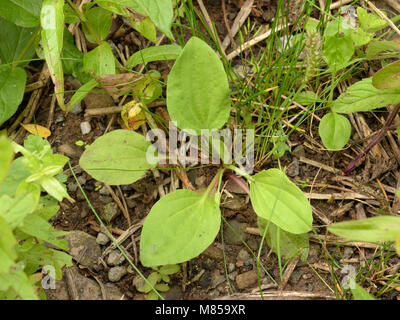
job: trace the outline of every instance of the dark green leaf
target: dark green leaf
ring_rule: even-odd
[[[39,25],[39,20],[42,3],[42,0],[2,0],[0,7],[0,16],[1,16],[19,26],[28,28],[35,27]]]
[[[22,60],[28,60],[32,58],[35,54],[35,47],[33,42],[30,46],[22,56],[21,55],[25,49],[31,39],[35,36],[36,28],[24,28],[16,25],[0,17],[0,60],[2,64],[10,63],[16,61],[17,59]],[[29,62],[25,62],[18,65],[23,67]]]
[[[17,111],[18,107],[22,101],[24,95],[26,80],[26,74],[23,69],[18,67],[13,69],[9,66],[0,66],[0,126],[12,116]]]

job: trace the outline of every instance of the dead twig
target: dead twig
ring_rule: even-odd
[[[273,30],[269,28],[269,30],[257,36],[251,40],[248,41],[241,45],[236,49],[229,54],[227,56],[227,60],[231,60],[237,56],[244,51],[250,48],[256,44],[264,40],[270,36]],[[277,32],[282,30],[285,26],[286,25],[282,25],[277,27],[275,31]]]
[[[240,11],[235,19],[231,28],[230,29],[231,34],[226,36],[223,41],[221,47],[225,50],[227,49],[229,45],[233,40],[233,39],[238,32],[240,28],[246,20],[249,15],[251,12],[254,1],[255,0],[247,0],[242,6],[240,10]],[[236,46],[235,42],[231,43],[235,46]]]

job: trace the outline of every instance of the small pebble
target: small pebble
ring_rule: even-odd
[[[119,250],[113,250],[109,255],[107,259],[107,264],[110,266],[117,266],[121,264],[125,259],[125,257],[121,254]]]
[[[85,177],[83,176],[79,176],[78,178],[78,182],[82,185],[84,185],[86,182],[87,181]]]
[[[145,282],[143,278],[141,276],[137,275],[138,276],[135,276],[132,283],[134,287],[138,290],[140,288],[144,286]]]
[[[213,289],[222,283],[226,281],[226,279],[225,275],[221,275],[219,271],[218,270],[214,270],[211,275],[211,282],[210,284]]]
[[[228,278],[232,281],[234,281],[238,273],[237,271],[233,271],[235,272],[231,272],[228,276]]]
[[[87,121],[85,121],[80,123],[80,128],[83,135],[85,135],[91,132],[91,126],[89,122]]]
[[[97,243],[101,245],[106,245],[110,240],[106,234],[102,233],[98,233],[96,240]]]
[[[61,124],[65,119],[65,118],[63,114],[58,115],[55,119],[55,123],[57,124]]]
[[[81,155],[83,151],[78,147],[74,145],[62,144],[64,145],[60,145],[57,149],[59,154],[60,153],[63,154],[71,158],[79,158]]]
[[[233,273],[231,272],[235,271],[235,264],[233,263],[229,263],[227,267],[227,269],[228,273]]]
[[[109,190],[104,186],[99,190],[101,191],[99,191],[101,195],[105,196],[109,196],[110,194]]]
[[[68,192],[72,193],[76,192],[76,191],[78,187],[76,183],[74,182],[70,182],[69,184],[68,182],[67,188]]]
[[[240,274],[236,277],[236,282],[238,289],[245,289],[250,287],[256,284],[258,279],[256,271],[252,270],[253,271],[248,271],[244,273]]]
[[[120,280],[127,272],[126,268],[121,266],[116,266],[118,267],[111,267],[108,273],[108,277],[111,282],[116,282]]]
[[[241,249],[238,254],[237,259],[239,261],[247,262],[250,258],[251,259],[249,252],[245,249]]]
[[[82,107],[82,103],[80,102],[79,102],[72,108],[71,108],[69,112],[73,114],[78,114],[82,112],[83,111]]]

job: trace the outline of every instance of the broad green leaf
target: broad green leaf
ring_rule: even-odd
[[[39,239],[47,242],[63,250],[67,251],[69,250],[67,240],[65,239],[59,239],[69,233],[54,229],[53,226],[44,219],[37,214],[33,213],[26,216],[24,220],[22,225],[18,227],[21,231],[27,234],[35,237]]]
[[[134,2],[136,0],[94,0],[92,1],[101,7],[122,16],[126,17],[130,17],[130,13],[127,9],[128,5],[130,2]]]
[[[337,35],[333,37],[329,37],[325,42],[323,50],[323,56],[328,65],[331,70],[337,71],[347,66],[348,63],[352,57],[355,51],[351,37],[349,36]]]
[[[264,170],[254,175],[250,181],[250,198],[254,209],[257,215],[263,219],[270,220],[277,226],[288,232],[296,234],[302,234],[312,230],[312,209],[307,199],[299,188],[279,169],[272,169]]]
[[[344,35],[345,36],[350,36],[354,29],[351,25],[350,22],[342,17],[337,17],[337,18],[329,22],[328,23],[324,32],[324,37],[325,41],[340,34]]]
[[[395,240],[395,248],[398,255],[400,256],[400,232],[399,232]]]
[[[112,22],[112,14],[111,12],[100,7],[93,7],[85,12],[85,18],[87,19],[83,24],[83,29],[86,37],[90,42],[95,43],[99,43],[106,38],[110,30]]]
[[[42,4],[42,0],[2,0],[0,7],[0,16],[10,21],[19,26],[27,28],[35,27],[39,25],[40,12]]]
[[[56,280],[61,280],[62,276],[62,267],[67,266],[72,266],[72,257],[66,253],[61,251],[48,248],[42,243],[34,243],[28,250],[19,245],[17,248],[18,256],[19,260],[26,261],[26,264],[24,270],[27,274],[32,274],[36,272],[41,267],[47,265],[52,265],[55,269],[55,275]]]
[[[396,53],[400,52],[400,45],[399,43],[394,41],[380,40],[374,40],[369,43],[369,44],[366,50],[366,57],[367,59],[371,59],[375,58],[378,54],[386,52],[392,52]]]
[[[98,85],[97,81],[93,79],[90,80],[79,88],[74,94],[68,104],[68,109],[70,109],[84,99],[90,92],[93,89]]]
[[[52,151],[50,143],[45,139],[42,138],[38,135],[29,135],[24,141],[24,148],[29,151],[33,153],[38,155],[41,158],[52,155]]]
[[[139,21],[135,21],[132,19],[130,19],[132,27],[146,38],[155,43],[157,42],[157,33],[155,25],[151,19],[149,17],[145,17],[143,20]]]
[[[335,100],[331,108],[332,112],[343,113],[351,113],[356,112],[369,111],[386,106],[387,105],[400,103],[400,88],[394,89],[380,90],[375,88],[372,83],[372,78],[366,78],[350,86],[345,93],[341,94],[338,99]]]
[[[159,30],[165,34],[169,38],[173,41],[173,36],[171,30],[171,26],[173,18],[173,9],[171,0],[159,0],[155,1],[143,0],[95,0],[94,2],[100,6],[111,11],[129,18],[130,14],[127,8],[131,9],[137,13],[142,15],[147,16],[152,20]]]
[[[0,269],[0,273],[8,273],[15,260],[17,256],[14,250],[14,246],[18,243],[13,234],[13,233],[5,219],[0,215]],[[2,205],[2,201],[0,197],[0,206]]]
[[[393,216],[379,216],[361,220],[341,222],[333,224],[328,227],[328,231],[342,237],[356,241],[374,242],[385,241],[395,241],[397,236],[400,232],[400,218]]]
[[[140,250],[141,262],[145,267],[179,263],[187,261],[201,254],[214,240],[218,233],[221,221],[219,205],[206,194],[202,194],[187,190],[178,190],[162,197],[152,208],[145,221],[141,235]]]
[[[372,83],[375,88],[380,89],[387,89],[400,88],[400,61],[397,61],[386,66],[382,69],[377,72],[372,78]]]
[[[35,213],[39,215],[44,219],[47,221],[51,218],[59,211],[60,207],[57,200],[50,196],[42,196],[40,199],[39,203],[35,211]]]
[[[268,231],[267,229],[266,240],[268,245],[277,255],[279,249],[279,255],[283,257],[287,261],[299,255],[303,261],[306,261],[308,256],[309,250],[309,238],[307,233],[301,234],[293,234],[285,231],[279,228],[274,224],[272,222],[268,224],[268,221],[259,217],[258,218],[258,224],[260,228],[260,233],[263,234],[265,227],[268,225]]]
[[[304,91],[297,94],[294,99],[298,103],[306,106],[317,102],[321,102],[317,94],[312,91]]]
[[[50,195],[56,199],[61,202],[64,198],[70,199],[70,197],[67,192],[65,186],[62,185],[56,178],[49,176],[44,176],[38,181],[43,189]]]
[[[15,229],[16,227],[20,226],[26,217],[34,211],[37,203],[37,198],[35,192],[30,192],[25,194],[21,194],[11,198],[10,196],[4,195],[0,198],[1,207],[0,208],[0,215],[7,223],[11,229]]]
[[[159,30],[165,34],[168,38],[172,40],[174,39],[171,31],[171,27],[173,18],[173,13],[172,0],[159,0],[155,1],[143,0],[124,0],[120,2],[126,2],[126,6],[132,9],[141,14],[149,17],[155,24]]]
[[[70,3],[65,3],[64,6],[64,17],[65,23],[70,24],[76,23],[80,21],[78,14],[73,10],[69,4]]]
[[[84,63],[84,71],[90,74],[91,70],[95,75],[100,76],[106,74],[115,74],[115,62],[114,57],[109,44],[107,42],[103,42],[103,43],[88,53],[84,54],[83,65]]]
[[[12,197],[15,193],[19,184],[25,179],[29,177],[31,173],[25,166],[23,163],[23,158],[21,157],[13,161],[6,177],[2,184],[0,184],[0,197],[4,195],[9,195],[7,196]]]
[[[62,54],[62,61],[64,73],[68,74],[72,74],[75,78],[79,79],[83,84],[91,80],[90,75],[84,72],[83,65],[83,60],[84,54],[80,51],[76,47],[74,39],[71,33],[65,28],[64,34]]]
[[[366,31],[361,28],[357,27],[351,34],[351,37],[356,46],[362,46],[368,44],[372,39],[374,35],[375,34]]]
[[[127,62],[127,68],[132,68],[139,64],[144,63],[163,60],[173,60],[177,58],[181,54],[182,50],[181,46],[175,45],[162,45],[160,46],[154,46],[140,50],[136,52],[131,56]]]
[[[202,129],[218,129],[222,127],[228,119],[230,111],[229,89],[228,80],[222,63],[214,51],[202,40],[196,37],[192,37],[185,46],[181,54],[176,61],[169,75],[167,86],[167,106],[171,119],[177,122],[177,126],[181,129],[191,129],[195,131],[199,134]]]
[[[368,13],[365,9],[361,7],[357,7],[357,13],[360,23],[361,27],[366,31],[370,32],[374,32],[378,31],[382,29],[387,25],[386,21],[378,17],[377,15]]]
[[[35,54],[35,50],[34,43],[31,43],[29,47],[27,47],[32,38],[36,33],[36,28],[24,28],[16,25],[0,17],[0,60],[2,64],[10,63],[19,60],[27,60],[32,58]],[[25,62],[18,65],[22,67],[29,63]]]
[[[353,295],[354,300],[375,300],[375,298],[368,293],[365,289],[356,283],[355,284],[355,288],[351,288],[351,291]]]
[[[91,145],[86,148],[80,159],[80,166],[95,179],[111,185],[121,185],[133,183],[141,178],[153,165],[149,164],[146,158],[146,152],[154,153],[155,149],[143,136],[133,131],[121,130],[115,130],[100,137]]]
[[[349,139],[351,134],[351,125],[349,121],[345,116],[332,112],[331,112],[323,116],[320,122],[318,130],[323,143],[326,148],[332,150],[337,150],[341,149],[345,146]]]
[[[11,165],[14,155],[13,148],[11,142],[8,138],[4,136],[0,136],[0,151],[1,149],[0,156],[0,186],[3,181],[7,175]]]
[[[32,197],[34,202],[33,203],[31,207],[36,208],[39,202],[41,193],[41,189],[39,185],[35,183],[29,183],[25,181],[24,181],[19,184],[15,193],[15,197],[22,196],[29,194],[31,194]]]
[[[63,43],[64,21],[64,14],[63,12],[64,0],[43,0],[43,4],[40,18],[42,30],[41,33],[41,42],[45,59],[47,63],[54,86],[54,91],[55,91],[58,103],[61,109],[65,111],[64,98],[64,76],[61,58]]]
[[[19,297],[23,300],[37,300],[38,296],[35,293],[35,287],[31,284],[30,280],[20,266],[18,269],[11,271],[7,274],[0,274],[0,292],[5,291],[11,287]]]
[[[12,116],[17,111],[18,107],[22,101],[24,95],[26,80],[26,74],[23,69],[18,67],[13,69],[9,66],[0,66],[0,126]]]

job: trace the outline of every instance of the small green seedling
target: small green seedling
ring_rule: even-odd
[[[170,281],[170,275],[174,274],[180,271],[180,265],[166,265],[159,268],[151,268],[155,271],[148,276],[147,280],[151,283],[154,288],[160,292],[166,292],[170,289],[168,285]],[[158,300],[158,296],[152,288],[146,283],[142,287],[138,288],[138,291],[146,294],[146,300]]]
[[[72,266],[71,256],[60,250],[69,251],[67,241],[64,237],[67,233],[56,229],[47,221],[59,211],[58,202],[66,198],[72,201],[66,191],[63,178],[58,177],[69,158],[58,154],[53,154],[50,144],[39,136],[29,135],[22,146],[12,142],[7,138],[0,136],[0,257],[0,300],[12,300],[16,299],[33,300],[46,298],[43,289],[55,289],[55,281],[62,279],[62,266]],[[19,158],[13,159],[16,153],[23,153]],[[49,195],[42,195],[45,191]]]

